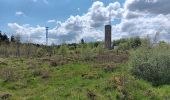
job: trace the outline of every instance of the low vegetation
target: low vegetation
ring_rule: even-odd
[[[170,51],[170,46],[164,43],[161,43],[156,46],[151,48],[143,47],[140,48],[134,51],[131,56],[131,61],[133,69],[132,70],[133,74],[137,76],[139,78],[141,78],[150,82],[155,86],[163,85],[168,84],[170,84]]]
[[[168,100],[170,96],[170,45],[161,41],[159,44],[153,45],[147,40],[142,39],[138,38],[124,39],[119,40],[112,42],[116,48],[109,50],[103,49],[103,42],[89,43],[84,43],[83,39],[82,42],[78,44],[64,44],[60,46],[47,46],[31,44],[27,45],[27,44],[20,43],[19,50],[12,49],[11,45],[16,46],[16,42],[10,42],[10,40],[8,44],[1,44],[0,55],[0,99],[4,100],[8,99],[15,100],[63,100],[67,99],[72,100]],[[25,49],[29,46],[29,50]],[[7,52],[5,56],[3,52]],[[6,47],[6,50],[1,49]]]

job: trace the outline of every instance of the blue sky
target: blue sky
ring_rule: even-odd
[[[144,37],[149,36],[153,38],[156,32],[160,32],[160,39],[168,41],[170,40],[170,13],[169,8],[170,0],[0,0],[0,30],[5,33],[9,36],[13,34],[15,35],[18,34],[22,37],[27,37],[27,40],[31,38],[31,42],[45,44],[45,26],[50,26],[49,33],[49,39],[50,43],[54,43],[59,44],[64,40],[69,43],[74,42],[79,42],[83,37],[87,41],[102,41],[104,38],[104,25],[109,23],[108,22],[111,17],[112,23],[112,40],[118,39],[123,37],[127,37],[138,36]]]
[[[47,23],[48,20],[50,20],[54,19],[60,21],[64,21],[72,15],[81,15],[87,12],[87,11],[95,0],[0,0],[1,7],[0,12],[0,29],[3,31],[9,31],[7,24],[10,23],[16,22],[20,24],[30,24],[34,26],[38,25],[47,26],[51,26],[52,28],[52,24]],[[117,0],[100,0],[102,2],[107,5],[108,4],[115,1]],[[23,15],[16,15],[16,12],[23,12]],[[118,0],[116,1],[121,1],[119,2],[123,3],[123,0]]]

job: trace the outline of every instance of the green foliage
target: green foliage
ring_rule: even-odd
[[[46,52],[43,48],[38,48],[37,51],[37,56],[40,57],[44,56]]]
[[[159,98],[154,91],[148,88],[149,87],[150,87],[149,85],[144,82],[140,81],[141,80],[136,80],[131,76],[127,74],[123,73],[121,74],[117,74],[111,77],[108,81],[107,85],[111,90],[118,91],[116,98],[118,100],[151,100],[149,99],[154,100],[159,100]]]
[[[142,43],[140,38],[138,37],[134,37],[136,38],[130,38],[129,43],[129,44],[131,48],[135,48],[139,47]]]
[[[86,45],[82,47],[81,50],[81,58],[86,61],[92,61],[94,57],[94,52],[92,51],[92,47],[91,49],[89,45]]]
[[[7,43],[8,41],[9,43],[9,39],[8,37],[4,32],[3,34],[0,30],[0,43],[3,42]]]
[[[130,46],[129,48],[129,43],[125,42],[127,43],[120,43],[118,49],[119,50],[123,50],[124,51],[129,50]]]
[[[104,45],[105,44],[101,43],[99,44],[98,45],[96,49],[97,53],[97,54],[101,55],[105,53]]]
[[[85,43],[84,39],[81,39],[81,44],[84,44]]]
[[[11,82],[16,80],[15,72],[14,69],[10,68],[3,68],[0,72],[0,74],[4,82]]]
[[[113,42],[114,46],[118,46],[120,43],[126,43],[127,41],[127,39],[120,39],[118,40],[114,40]]]
[[[67,45],[63,45],[61,46],[60,46],[59,50],[59,54],[63,56],[64,57],[68,55],[68,49]]]
[[[66,100],[64,99],[78,100],[82,99],[85,100],[89,99],[106,100],[129,100],[127,99],[134,100],[160,100],[168,98],[170,96],[169,92],[170,88],[169,86],[157,88],[152,86],[144,80],[139,80],[134,78],[127,70],[127,63],[123,64],[117,65],[116,70],[112,71],[114,69],[108,67],[104,71],[102,67],[94,67],[89,63],[84,64],[80,63],[66,64],[53,67],[49,62],[54,60],[54,58],[46,57],[47,58],[27,59],[9,58],[3,61],[5,63],[0,63],[0,72],[4,72],[4,67],[7,72],[10,70],[13,74],[10,75],[10,81],[6,82],[2,81],[4,78],[0,74],[0,96],[8,93],[11,94],[11,100],[25,99],[25,98],[33,100],[42,99],[53,99]]]
[[[156,77],[161,83],[169,81],[169,59],[170,53],[169,51],[170,47],[166,43],[162,42],[155,47],[150,46],[149,41],[142,40],[136,39],[125,39],[118,43],[117,44],[122,51],[133,51],[131,57],[130,61],[132,68],[132,72],[138,77],[143,79],[134,78],[131,74],[131,67],[127,66],[128,54],[116,54],[115,50],[107,50],[103,48],[103,43],[101,42],[63,45],[59,46],[46,46],[40,45],[30,44],[31,53],[30,58],[10,58],[0,59],[0,96],[8,93],[11,94],[11,99],[14,100],[26,99],[31,100],[41,100],[56,99],[63,100],[67,99],[76,100],[86,100],[90,99],[101,100],[165,100],[170,96],[170,87],[169,85],[157,87],[153,87],[150,83],[144,80],[152,81],[155,86],[159,83],[155,84]],[[10,46],[6,45],[8,53],[12,55],[16,53],[16,43],[11,43],[8,45]],[[21,57],[25,57],[24,55],[28,48],[27,45],[20,43]],[[5,51],[4,44],[0,47],[0,51]],[[52,56],[48,56],[49,53],[52,53]],[[4,52],[0,52],[0,55],[4,54]],[[140,41],[145,42],[141,44]],[[38,55],[35,57],[31,55]],[[142,45],[141,49],[139,47]],[[145,72],[142,70],[147,70]]]
[[[11,42],[16,42],[14,35],[12,35],[10,39]]]
[[[170,47],[166,45],[159,45],[153,48],[149,48],[143,47],[135,51],[131,54],[131,65],[133,68],[132,70],[133,74],[140,78],[144,79],[150,82],[152,82],[153,85],[157,86],[159,85],[170,84]]]
[[[141,46],[142,42],[142,41],[143,40],[138,37],[133,37],[135,38],[130,38],[117,40],[113,41],[113,45],[116,46],[118,46],[118,49],[121,50],[125,51],[131,49],[135,49]]]

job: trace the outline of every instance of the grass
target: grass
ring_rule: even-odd
[[[39,59],[13,58],[5,58],[0,65],[0,70],[4,70],[4,69],[8,70],[12,68],[11,73],[12,74],[7,77],[12,78],[6,82],[4,82],[4,76],[0,76],[0,96],[7,94],[11,94],[10,99],[15,100],[23,100],[21,99],[30,100],[120,100],[124,99],[139,100],[146,100],[150,99],[159,100],[167,100],[170,96],[170,86],[154,87],[149,83],[143,80],[136,79],[128,72],[127,67],[127,63],[125,62],[120,64],[116,64],[116,69],[112,72],[107,72],[100,66],[96,66],[94,67],[92,63],[71,63],[59,66],[51,66],[48,62],[43,62]]]

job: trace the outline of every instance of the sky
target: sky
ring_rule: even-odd
[[[154,37],[156,33],[159,33],[159,40],[163,40],[169,42],[170,38],[170,0],[0,0],[0,30],[5,33],[9,36],[14,35],[20,35],[22,41],[27,41],[35,43],[45,44],[45,27],[48,26],[49,28],[49,44],[60,44],[64,42],[69,43],[78,43],[83,38],[86,42],[95,41],[104,41],[104,25],[108,24],[111,19],[112,27],[112,40],[118,39],[126,37],[131,37],[136,36],[145,37],[147,36]]]

